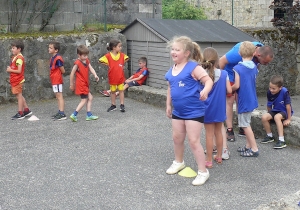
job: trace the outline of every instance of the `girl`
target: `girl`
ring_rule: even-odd
[[[111,101],[111,105],[108,109],[107,112],[113,111],[116,110],[116,93],[117,89],[119,90],[120,100],[120,110],[121,112],[125,112],[124,100],[124,90],[123,92],[125,78],[124,73],[124,65],[129,59],[129,57],[123,53],[121,53],[122,45],[121,41],[117,40],[111,40],[106,49],[110,51],[110,52],[106,54],[102,57],[99,60],[99,62],[108,66],[109,67],[108,74],[108,78],[110,87],[111,95],[110,93]]]
[[[206,107],[205,114],[204,124],[206,132],[206,168],[213,168],[212,159],[213,147],[213,139],[215,135],[217,149],[217,153],[214,157],[214,159],[218,164],[222,164],[222,154],[223,144],[222,129],[222,125],[226,118],[226,89],[228,94],[232,92],[232,91],[227,73],[226,71],[222,71],[219,69],[217,69],[219,57],[217,52],[214,48],[208,47],[203,52],[203,61],[202,66],[207,72],[214,83],[214,86],[209,94],[208,98],[205,102]]]
[[[200,143],[200,135],[204,118],[205,106],[202,100],[206,100],[209,92],[212,88],[213,82],[202,67],[196,62],[191,60],[191,58],[198,59],[193,57],[194,53],[194,50],[198,50],[194,45],[190,38],[183,36],[176,38],[176,37],[168,44],[171,48],[171,55],[175,65],[166,73],[165,77],[168,82],[167,98],[166,103],[166,113],[169,118],[172,118],[172,124],[175,158],[172,165],[170,167],[166,172],[168,174],[175,174],[184,168],[185,164],[183,159],[184,147],[184,140],[187,133],[189,144],[196,160],[198,167],[198,175],[192,183],[194,185],[203,185],[209,177],[209,173],[205,166],[205,157],[203,149]],[[200,85],[200,80],[204,85]],[[198,54],[202,55],[199,51]]]

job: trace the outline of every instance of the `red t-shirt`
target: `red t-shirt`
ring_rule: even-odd
[[[83,94],[87,95],[90,91],[89,90],[89,66],[90,62],[87,58],[86,63],[83,63],[81,60],[77,59],[73,64],[78,66],[78,68],[76,72],[75,90],[75,94],[79,95]]]
[[[147,78],[149,73],[148,70],[148,68],[146,67],[142,68],[141,68],[138,70],[137,71],[133,76],[133,78],[137,78],[145,71],[147,71],[148,74],[143,76],[141,79],[136,81],[138,84],[143,85],[143,84]]]
[[[63,84],[63,78],[62,73],[58,66],[56,66],[56,64],[57,60],[61,60],[63,63],[63,58],[59,55],[57,54],[54,58],[52,62],[51,63],[52,58],[50,58],[50,78],[52,85]]]
[[[11,71],[10,76],[10,83],[12,87],[16,86],[21,83],[24,79],[25,62],[25,61],[24,57],[20,54],[16,56],[12,59],[11,65],[10,63],[10,68],[14,70],[18,70],[17,61],[19,59],[23,60],[22,61],[22,69],[20,74],[16,73],[12,73]]]

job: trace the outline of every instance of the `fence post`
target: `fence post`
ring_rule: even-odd
[[[107,11],[106,4],[106,0],[103,0],[104,8],[104,30],[107,31]]]

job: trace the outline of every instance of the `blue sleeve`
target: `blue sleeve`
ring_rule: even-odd
[[[59,60],[57,60],[55,66],[60,67],[64,66],[63,65],[63,61]]]
[[[285,105],[290,104],[291,104],[291,100],[289,92],[287,91],[285,94],[284,99],[285,97]]]
[[[272,106],[272,102],[270,98],[271,98],[271,94],[269,90],[268,89],[267,96],[267,101],[268,99],[267,103],[267,107],[271,107]]]
[[[234,64],[234,65],[238,64],[238,62],[242,61],[242,58],[239,53],[239,50],[241,43],[236,44],[231,50],[229,50],[226,54],[226,56],[225,54],[227,60],[229,64]]]
[[[148,75],[148,71],[146,70],[144,70],[142,74],[143,75],[145,76]]]

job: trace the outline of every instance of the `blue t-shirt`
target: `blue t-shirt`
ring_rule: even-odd
[[[194,79],[191,74],[198,64],[198,63],[193,61],[189,61],[178,75],[174,76],[172,74],[172,68],[166,73],[165,78],[169,83],[170,87],[171,99],[172,100],[173,110],[172,114],[180,118],[185,119],[191,119],[200,117],[204,116],[205,106],[204,102],[200,100],[200,92],[203,88],[203,85],[200,85],[200,82]]]
[[[285,116],[288,117],[286,107],[286,105],[291,104],[291,100],[289,92],[286,87],[282,87],[282,89],[277,93],[273,95],[271,93],[269,89],[267,93],[267,98],[268,100],[267,105],[271,110],[273,112],[283,112],[287,115]],[[293,110],[290,111],[293,115]],[[291,110],[292,108],[292,106],[291,105]]]
[[[58,59],[55,64],[55,68],[58,68],[64,66],[63,63],[64,62],[60,60],[60,59]],[[51,69],[54,59],[60,54],[57,54],[51,58],[50,66],[50,70]]]
[[[226,70],[228,73],[229,78],[230,82],[234,82],[234,76],[233,67],[238,64],[238,63],[242,61],[242,58],[240,54],[239,53],[239,49],[242,42],[238,43],[229,51],[225,54],[226,58],[228,62],[229,63],[225,65],[224,70]],[[252,42],[254,45],[259,47],[263,46],[263,44],[259,42]],[[253,61],[256,65],[259,64],[257,58],[255,57],[254,56]]]

